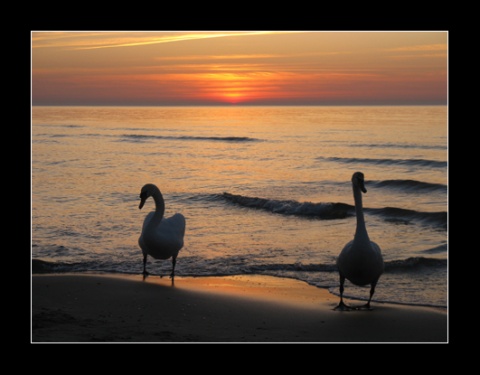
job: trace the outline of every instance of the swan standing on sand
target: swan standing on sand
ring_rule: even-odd
[[[145,280],[148,274],[146,270],[147,254],[156,259],[164,259],[172,258],[172,271],[170,276],[173,285],[176,261],[178,254],[184,243],[184,237],[186,224],[184,215],[178,213],[168,218],[164,218],[165,206],[163,197],[158,187],[153,184],[146,184],[141,188],[139,209],[142,209],[148,197],[153,197],[156,206],[156,210],[149,213],[144,220],[142,231],[138,241],[143,253],[143,275]]]
[[[353,284],[361,286],[371,284],[369,301],[359,308],[370,309],[370,303],[377,283],[384,270],[384,264],[380,248],[375,242],[370,241],[367,231],[364,218],[362,203],[362,192],[366,193],[367,191],[364,185],[364,174],[360,172],[355,172],[352,177],[352,182],[357,224],[354,239],[346,244],[339,256],[337,262],[340,278],[340,300],[339,304],[335,309],[345,310],[358,309],[354,307],[347,306],[343,301],[343,295],[345,278],[352,282]]]

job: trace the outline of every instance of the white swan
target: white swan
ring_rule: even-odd
[[[156,206],[156,210],[149,213],[144,220],[142,231],[138,241],[143,253],[143,275],[145,279],[148,274],[146,270],[147,254],[156,259],[165,259],[172,258],[172,271],[170,276],[173,284],[176,261],[178,254],[184,243],[184,238],[186,223],[184,215],[178,213],[168,218],[164,218],[165,206],[163,197],[158,187],[153,184],[146,184],[141,188],[139,209],[142,209],[148,197],[153,197]]]
[[[339,305],[334,309],[346,310],[355,309],[346,305],[343,301],[343,295],[345,278],[352,282],[353,284],[361,286],[371,284],[369,301],[361,308],[370,309],[370,303],[377,283],[384,270],[384,264],[380,248],[375,242],[370,241],[367,231],[364,218],[362,203],[362,192],[366,193],[367,191],[364,185],[364,174],[360,172],[355,172],[352,177],[352,182],[357,224],[354,239],[346,244],[337,259],[337,264],[340,277],[340,300]]]

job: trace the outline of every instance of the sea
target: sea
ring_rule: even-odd
[[[338,296],[339,280],[336,259],[345,244],[353,239],[356,223],[351,178],[356,170],[364,173],[367,193],[362,196],[368,236],[382,248],[386,269],[378,282],[373,301],[448,308],[448,106],[223,106],[131,107],[125,106],[98,107],[80,106],[73,107],[33,106],[31,122],[31,245],[32,273],[43,272],[110,273],[142,275],[143,258],[138,241],[144,218],[155,206],[152,198],[139,210],[139,193],[145,183],[156,183],[165,198],[165,217],[181,212],[186,218],[185,243],[177,258],[176,277],[240,275],[267,275],[300,280]],[[171,260],[155,260],[149,257],[147,267],[151,277],[169,276],[172,267]],[[346,281],[344,297],[363,301],[369,297],[369,286],[358,287]]]

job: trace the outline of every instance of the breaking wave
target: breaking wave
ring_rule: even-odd
[[[245,196],[232,194],[225,192],[223,194],[215,196],[229,202],[244,207],[255,209],[265,210],[275,214],[302,216],[303,217],[311,217],[326,220],[341,219],[355,215],[355,206],[344,203],[324,203],[298,202],[294,200],[280,200]],[[419,222],[423,224],[438,226],[445,230],[447,226],[447,212],[424,212],[393,207],[386,207],[382,208],[364,208],[364,212],[382,217],[386,221],[403,223],[407,224],[411,221]]]

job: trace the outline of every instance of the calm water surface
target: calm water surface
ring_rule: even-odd
[[[138,209],[140,188],[147,182],[156,183],[165,197],[167,217],[179,211],[187,218],[185,245],[177,259],[177,276],[263,274],[296,278],[338,293],[338,276],[334,260],[345,244],[353,238],[355,221],[350,177],[356,170],[365,173],[367,193],[363,198],[369,236],[382,247],[387,269],[376,289],[374,300],[447,307],[448,252],[447,239],[447,107],[233,107],[33,107],[32,112],[32,258],[46,261],[53,272],[100,271],[140,274],[142,267],[142,255],[137,243],[144,217],[155,205],[150,199],[142,210]],[[170,274],[171,262],[149,260],[149,270],[154,274]],[[346,296],[366,299],[369,290],[346,283]]]

